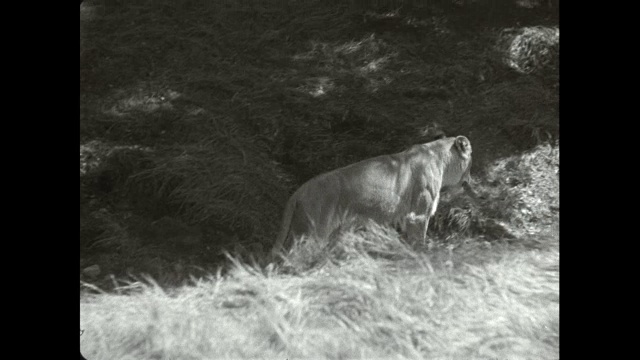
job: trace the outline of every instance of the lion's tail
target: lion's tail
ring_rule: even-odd
[[[280,231],[277,237],[273,248],[271,253],[274,257],[281,250],[289,234],[291,223],[292,218],[297,204],[297,194],[293,194],[288,201],[284,210],[282,222]]]

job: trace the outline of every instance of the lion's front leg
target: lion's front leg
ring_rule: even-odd
[[[431,202],[427,201],[427,209],[425,217],[423,233],[423,244],[427,243],[427,233],[430,217],[434,216],[440,199],[440,193],[439,191],[435,193],[435,196]],[[427,245],[429,249],[433,248],[434,243],[430,238]],[[425,197],[429,198],[432,194],[429,194]]]
[[[418,242],[431,248],[433,247],[432,241],[427,242],[427,233],[430,217],[434,215],[436,211],[440,196],[437,191],[434,197],[428,192],[426,191],[421,194],[417,207],[419,214],[412,212],[408,214],[406,219],[407,225],[407,234],[409,239],[413,242]]]

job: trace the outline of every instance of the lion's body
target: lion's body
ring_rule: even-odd
[[[405,225],[408,236],[414,240],[425,240],[429,219],[436,211],[441,189],[445,187],[458,187],[470,180],[471,148],[469,141],[465,137],[461,136],[456,138],[446,138],[420,145],[416,145],[403,152],[390,155],[384,155],[362,161],[316,176],[301,186],[291,197],[286,206],[281,230],[274,247],[274,252],[279,251],[289,236],[310,235],[325,239],[342,226],[353,220],[370,219],[382,224],[395,225]]]

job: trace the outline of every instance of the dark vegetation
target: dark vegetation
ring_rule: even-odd
[[[315,175],[371,156],[400,151],[412,144],[429,140],[422,131],[429,126],[442,129],[448,135],[466,135],[474,148],[474,177],[483,199],[473,203],[463,196],[443,202],[429,235],[449,242],[471,237],[502,239],[556,226],[559,207],[557,192],[558,156],[558,78],[557,5],[531,1],[312,1],[88,0],[81,4],[80,100],[80,267],[99,264],[100,274],[84,272],[81,277],[103,284],[106,274],[151,274],[161,284],[178,284],[190,274],[197,275],[217,267],[225,260],[223,250],[259,260],[272,246],[284,204],[296,187]]]

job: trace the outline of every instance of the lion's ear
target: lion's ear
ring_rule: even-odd
[[[471,154],[471,146],[469,140],[464,136],[458,136],[455,140],[455,146],[462,156],[466,158],[467,157]]]

